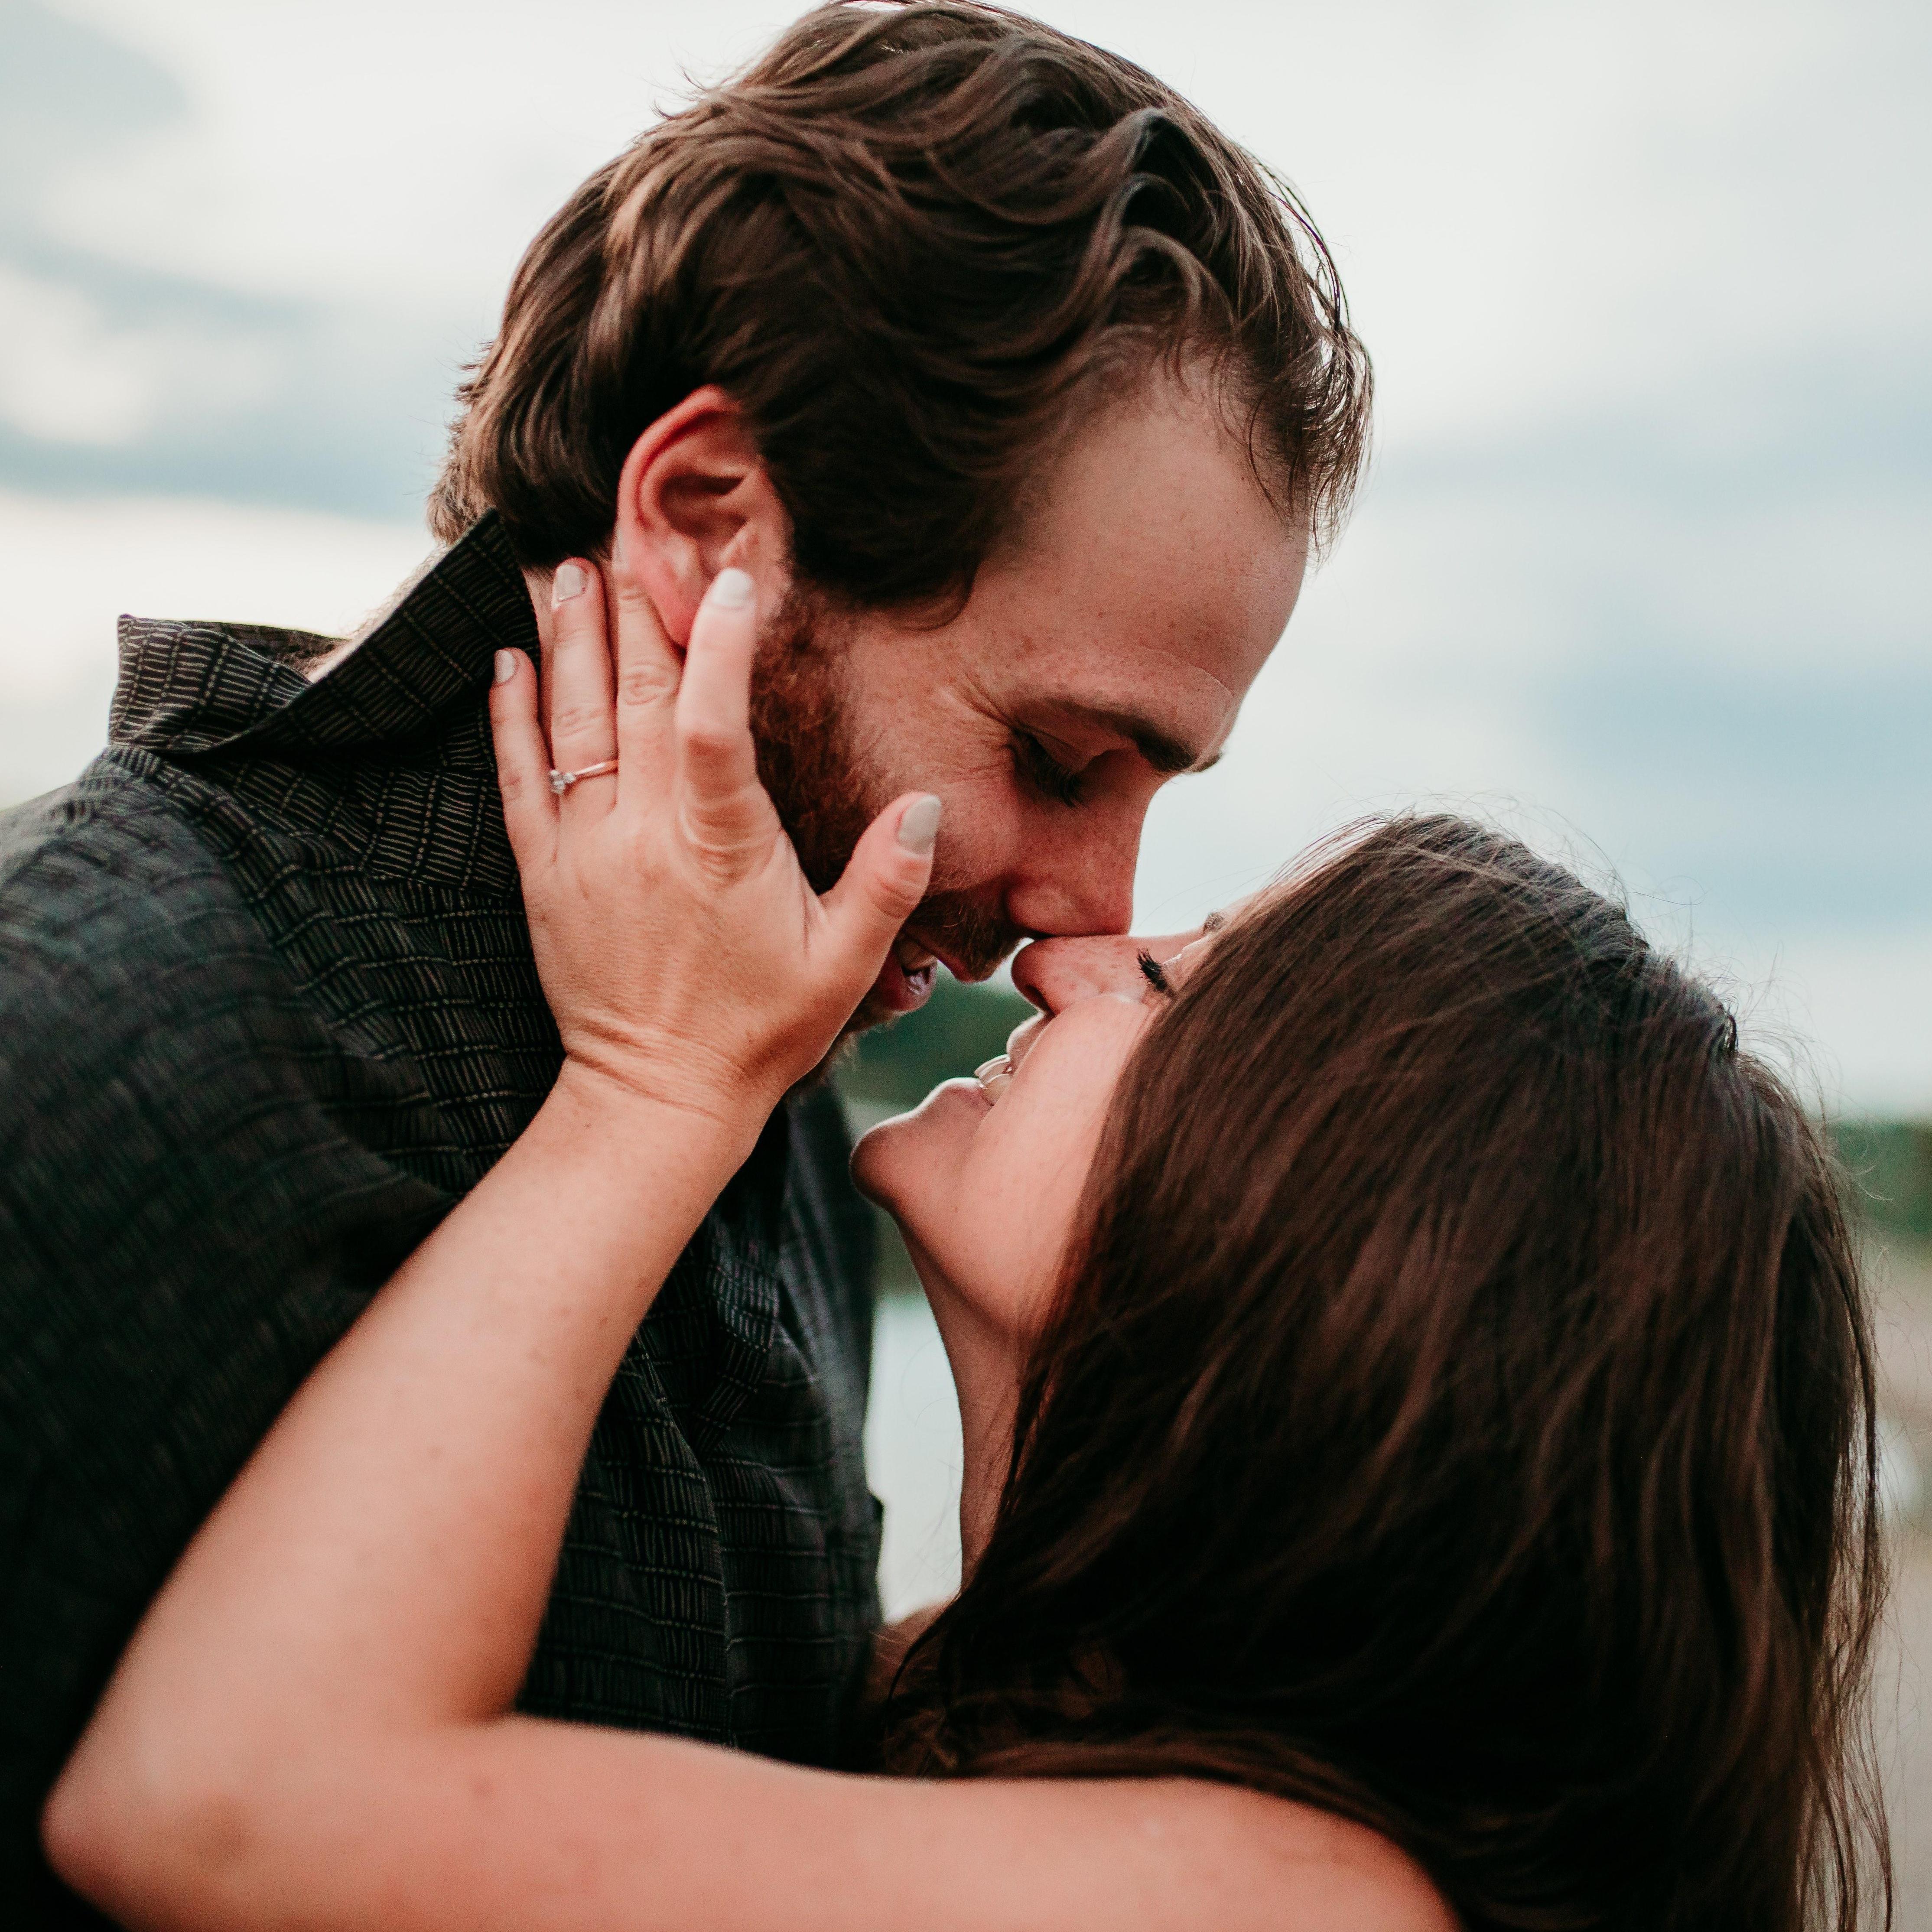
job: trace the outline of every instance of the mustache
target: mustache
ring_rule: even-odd
[[[927,894],[906,922],[906,930],[916,932],[922,940],[959,968],[961,976],[975,980],[986,977],[1028,936],[1026,932],[968,894],[943,890]]]

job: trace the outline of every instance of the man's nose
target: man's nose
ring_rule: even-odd
[[[1162,962],[1173,957],[1199,935],[1197,931],[1163,935],[1120,934],[1046,938],[1028,945],[1014,957],[1011,970],[1014,986],[1030,1001],[1051,1016],[1076,1001],[1105,993],[1138,997],[1148,985],[1139,959],[1143,952]]]
[[[1005,910],[1011,923],[1023,930],[1050,938],[1066,935],[1124,935],[1131,922],[1142,813],[1108,825],[1090,820],[1079,828],[1080,835],[1051,845],[1037,842],[1027,855],[1026,874],[1007,889]]]

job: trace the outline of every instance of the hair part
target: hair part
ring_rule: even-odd
[[[1865,1670],[1882,1588],[1871,1342],[1838,1169],[1822,1135],[1701,984],[1648,948],[1622,909],[1500,834],[1441,816],[1398,820],[1348,836],[1222,934],[1137,1049],[1116,1096],[1058,1300],[1024,1379],[1012,1468],[986,1550],[959,1595],[911,1653],[886,1717],[889,1763],[943,1774],[1205,1775],[1300,1798],[1374,1827],[1418,1859],[1469,1928],[1850,1931],[1889,1868],[1863,1732]]]
[[[1127,61],[997,7],[949,4],[822,5],[793,24],[748,69],[656,125],[583,185],[536,239],[514,278],[499,336],[458,393],[463,410],[430,511],[434,532],[447,542],[494,507],[521,561],[538,568],[607,546],[621,466],[638,435],[695,388],[717,383],[737,406],[791,522],[794,571],[815,591],[859,608],[905,606],[967,595],[977,566],[1006,535],[1084,409],[1161,367],[1208,374],[1264,490],[1320,541],[1339,526],[1366,454],[1371,376],[1328,251],[1294,194],[1172,91]]]

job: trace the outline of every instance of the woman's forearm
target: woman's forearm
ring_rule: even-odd
[[[245,1778],[250,1759],[314,1747],[333,1735],[484,1718],[508,1709],[528,1664],[589,1433],[628,1339],[711,1203],[750,1150],[760,1124],[755,1106],[704,1114],[644,1100],[572,1066],[512,1150],[399,1272],[302,1389],[195,1541],[136,1636],[64,1781],[68,1802],[98,1775],[186,1792]]]

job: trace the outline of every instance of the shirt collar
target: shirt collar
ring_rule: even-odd
[[[192,770],[229,794],[256,820],[350,849],[358,866],[431,885],[514,894],[517,874],[502,824],[486,700],[496,650],[512,646],[538,656],[538,636],[526,584],[498,518],[491,512],[434,560],[352,650],[314,682],[296,668],[333,648],[336,641],[304,632],[230,623],[120,620],[121,673],[110,714],[110,740]]]
[[[110,714],[110,740],[144,747],[171,759],[219,752],[340,754],[435,737],[456,713],[466,720],[478,694],[488,689],[495,650],[508,646],[536,655],[539,641],[526,584],[495,512],[488,513],[430,566],[356,647],[313,683],[296,668],[334,643],[310,633],[238,624],[119,620],[120,676]]]

